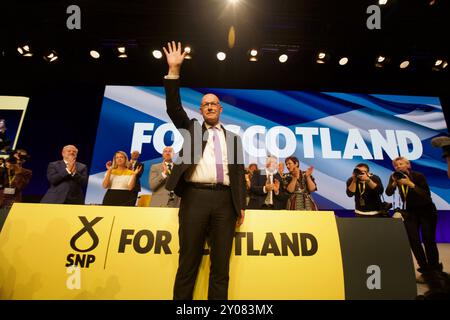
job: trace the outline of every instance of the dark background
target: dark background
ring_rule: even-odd
[[[381,8],[381,30],[370,30],[366,28],[367,7],[378,2],[362,0],[348,1],[301,0],[295,1],[243,0],[234,8],[227,8],[224,0],[148,1],[54,1],[9,1],[2,12],[0,22],[0,95],[28,96],[30,100],[17,147],[26,149],[33,157],[25,166],[33,170],[33,179],[25,191],[25,201],[38,202],[47,189],[46,170],[48,162],[61,159],[61,147],[72,143],[79,148],[79,160],[90,166],[103,93],[105,85],[162,85],[162,77],[167,71],[164,59],[156,60],[150,55],[153,49],[161,49],[168,40],[178,40],[193,46],[193,59],[184,63],[182,73],[182,86],[306,90],[440,96],[448,125],[450,117],[450,68],[433,72],[432,67],[437,58],[450,61],[448,32],[450,25],[450,1],[435,0],[432,5],[426,0],[392,0]],[[81,30],[68,30],[66,9],[71,3],[81,7]],[[326,50],[332,56],[326,65],[315,64],[315,56],[319,50]],[[16,47],[28,43],[35,55],[31,58],[19,57]],[[374,60],[380,53],[390,57],[390,63],[384,68],[374,68]],[[47,63],[42,57],[49,48],[60,54],[56,63]],[[117,59],[113,49],[119,45],[126,45],[129,59]],[[256,63],[249,63],[247,52],[252,46],[258,48],[261,55]],[[228,29],[233,25],[236,31],[236,41],[232,50],[228,44]],[[214,59],[217,50],[225,50],[229,56],[223,63]],[[401,71],[397,65],[405,58],[411,59],[411,67]],[[88,51],[95,47],[103,55],[97,60],[90,58]],[[283,52],[289,53],[288,63],[280,64],[276,58]],[[351,60],[347,66],[338,66],[337,61],[344,54]],[[111,143],[114,144],[115,133],[111,131]]]

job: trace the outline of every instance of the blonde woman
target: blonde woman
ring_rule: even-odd
[[[114,156],[113,161],[109,161],[105,164],[107,170],[103,182],[103,188],[107,189],[106,193],[103,200],[103,205],[118,206],[135,206],[135,199],[132,191],[136,182],[136,175],[138,175],[142,169],[142,166],[137,166],[135,170],[128,169],[128,158],[126,153],[122,151],[117,151]]]

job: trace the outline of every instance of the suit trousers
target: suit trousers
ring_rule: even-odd
[[[185,190],[181,202],[179,212],[179,241],[180,247],[178,268],[174,286],[174,300],[191,300],[192,298],[199,267],[203,256],[205,242],[207,235],[210,243],[210,271],[208,293],[208,300],[226,300],[228,296],[229,270],[229,263],[233,240],[235,232],[236,216],[232,200],[231,189],[216,190],[206,189],[200,189],[189,185]]]

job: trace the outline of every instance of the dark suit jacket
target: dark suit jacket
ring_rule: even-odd
[[[87,166],[81,163],[76,162],[77,173],[72,177],[66,170],[66,163],[62,160],[58,161],[52,162],[48,165],[47,174],[47,178],[50,184],[50,188],[41,200],[41,203],[51,203],[60,204],[64,203],[69,196],[78,203],[82,204],[84,201],[84,193],[83,189],[86,187],[88,179]]]
[[[170,118],[178,129],[185,129],[180,131],[184,138],[183,147],[179,154],[176,164],[165,186],[167,190],[174,190],[175,194],[183,199],[183,194],[186,183],[184,176],[186,172],[192,172],[201,158],[208,139],[202,139],[204,133],[207,132],[205,125],[200,125],[196,119],[189,119],[185,111],[182,106],[179,90],[179,80],[170,80],[164,79],[164,83],[166,92],[166,98],[167,112]],[[236,215],[240,217],[240,210],[245,209],[245,189],[244,168],[242,143],[240,137],[230,132],[224,130],[227,143],[228,169],[233,203]]]
[[[141,184],[140,179],[144,171],[144,164],[138,161],[134,164],[134,165],[131,170],[135,170],[136,167],[140,165],[142,166],[142,168],[139,174],[136,175],[136,180],[134,188],[133,187],[132,192],[137,193],[141,191]]]
[[[264,203],[268,193],[264,193],[263,187],[266,185],[267,176],[259,171],[255,171],[253,175],[252,174],[250,193],[250,200],[248,206],[249,209],[261,209]],[[274,208],[279,210],[286,209],[286,205],[289,194],[283,190],[282,185],[282,179],[278,172],[272,178],[278,180],[280,184],[279,194],[277,195],[273,192],[273,202]]]

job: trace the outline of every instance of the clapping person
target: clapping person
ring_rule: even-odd
[[[159,163],[152,165],[150,170],[149,183],[150,187],[152,191],[152,195],[150,205],[152,207],[178,207],[180,199],[174,192],[173,190],[167,190],[165,187],[167,180],[171,174],[174,168],[173,157],[173,148],[168,146],[163,149],[162,155],[163,161]]]
[[[266,166],[264,170],[254,172],[251,180],[250,195],[250,200],[248,204],[248,209],[280,210],[286,208],[286,202],[288,198],[288,194],[281,187],[282,178],[278,172],[278,161],[276,157],[272,156],[268,156],[266,160]]]
[[[50,184],[50,187],[42,199],[40,203],[69,204],[83,204],[84,200],[84,188],[86,187],[88,179],[87,169],[86,165],[77,161],[78,149],[73,145],[65,145],[62,150],[62,160],[60,160],[49,163],[47,171],[47,178]]]
[[[311,194],[317,190],[317,186],[312,175],[314,167],[310,166],[304,173],[300,168],[299,160],[296,157],[292,156],[285,159],[286,166],[290,174],[286,174],[283,180],[283,187],[290,195],[290,196],[287,202],[286,210],[317,210],[317,206],[312,197]]]
[[[103,188],[107,189],[106,193],[103,200],[103,205],[118,206],[134,206],[136,200],[132,191],[135,185],[137,175],[142,171],[142,166],[137,166],[135,170],[128,169],[128,158],[126,153],[122,151],[117,151],[114,156],[113,161],[109,161],[105,164],[107,170],[103,182]]]

